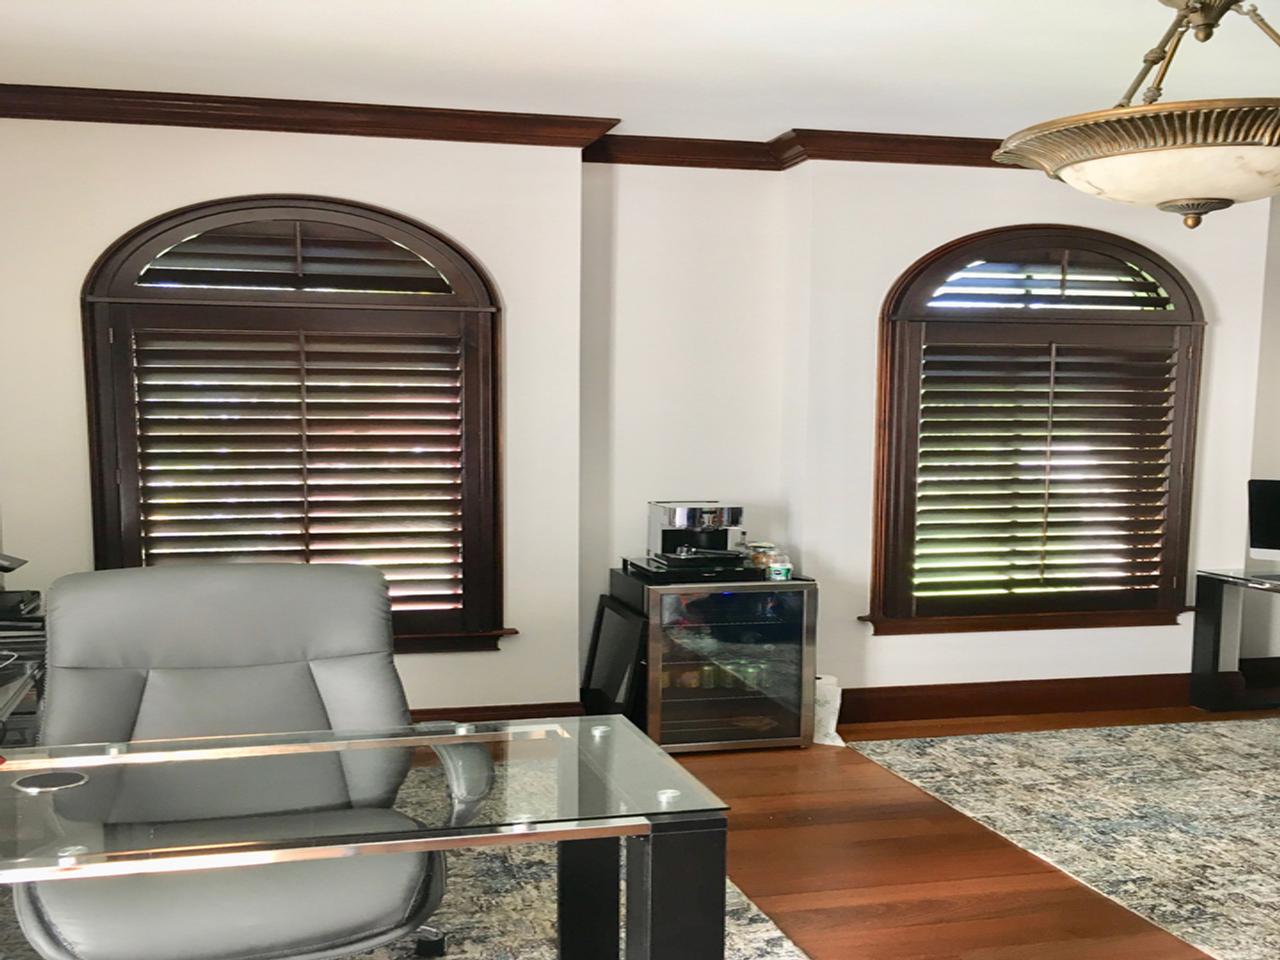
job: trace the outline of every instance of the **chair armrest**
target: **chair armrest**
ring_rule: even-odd
[[[494,784],[495,770],[492,758],[487,748],[479,744],[464,744],[437,745],[432,748],[439,759],[450,791],[452,806],[449,826],[465,826],[474,818],[482,802],[487,798]],[[441,731],[452,731],[457,725],[443,722],[438,725]],[[431,733],[436,723],[417,725],[426,732]]]

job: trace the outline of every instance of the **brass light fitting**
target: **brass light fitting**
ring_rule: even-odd
[[[1156,46],[1146,53],[1138,74],[1115,107],[1041,123],[1010,135],[993,157],[998,162],[1041,170],[1083,192],[1121,202],[1149,206],[1181,215],[1187,227],[1197,227],[1207,213],[1280,193],[1280,98],[1219,99],[1160,103],[1170,68],[1187,34],[1204,43],[1212,38],[1226,15],[1233,12],[1248,18],[1279,46],[1280,35],[1262,16],[1256,7],[1231,0],[1159,0],[1175,10],[1174,20]],[[1154,72],[1138,106],[1132,103]]]

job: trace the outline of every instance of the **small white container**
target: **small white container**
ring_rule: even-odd
[[[828,675],[819,675],[816,682],[815,697],[814,743],[842,747],[847,745],[836,731],[841,702],[841,690],[839,682],[836,677]]]

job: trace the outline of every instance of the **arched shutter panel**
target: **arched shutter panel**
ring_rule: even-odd
[[[185,239],[163,251],[144,266],[135,283],[140,287],[197,290],[288,291],[346,294],[387,294],[418,295],[449,294],[454,291],[446,277],[430,261],[385,237],[352,227],[309,220],[272,219],[248,221],[214,228]]]
[[[993,231],[956,241],[922,260],[895,286],[886,305],[875,551],[870,620],[879,632],[904,633],[1137,623],[1170,623],[1184,609],[1191,480],[1203,325],[1198,302],[1182,275],[1156,255],[1118,237],[1070,227],[1025,227]]]
[[[96,555],[98,567],[234,562],[356,563],[378,567],[388,579],[395,631],[409,649],[492,649],[502,630],[501,548],[498,524],[495,331],[498,313],[486,282],[459,251],[425,229],[380,211],[308,198],[252,198],[194,207],[143,226],[117,244],[99,264],[86,294],[91,375]]]

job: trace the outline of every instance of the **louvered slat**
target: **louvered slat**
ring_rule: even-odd
[[[136,283],[142,287],[257,290],[322,291],[341,293],[424,294],[448,294],[454,291],[447,279],[433,264],[390,240],[353,228],[302,220],[263,220],[217,228],[187,239],[162,252],[144,268]]]
[[[459,610],[462,602],[462,347],[457,337],[135,330],[133,350],[139,432],[143,557],[146,564],[186,562],[338,562],[377,565],[389,580],[394,611]]]
[[[1080,311],[1164,311],[1173,309],[1173,301],[1154,279],[1131,264],[1105,256],[1073,250],[1046,250],[1042,259],[1015,262],[976,261],[953,273],[934,292],[928,303],[931,312],[950,310],[961,311],[1065,310]]]
[[[1083,596],[1159,589],[1167,515],[1177,358],[1174,352],[1063,344],[926,344],[923,348],[916,482],[913,593],[918,610],[1005,595],[1072,593]],[[1008,272],[1010,265],[984,265]]]

